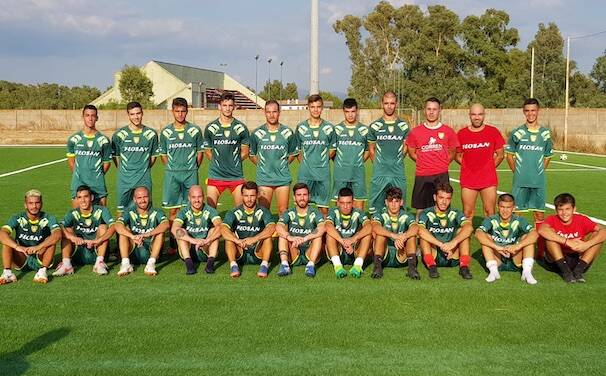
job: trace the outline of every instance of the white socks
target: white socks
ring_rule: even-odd
[[[331,261],[334,267],[337,268],[338,266],[342,266],[342,264],[339,256],[337,255],[338,256],[333,256],[331,257]]]
[[[533,285],[538,283],[538,281],[534,278],[532,274],[532,270],[534,262],[534,258],[524,258],[522,261],[522,266],[523,270],[521,276],[521,280],[526,282],[529,284]]]
[[[364,261],[361,257],[357,257],[354,262],[354,266],[359,266],[361,268],[363,265]]]
[[[306,266],[310,266],[314,267],[315,265],[315,263],[311,261],[309,261]]]
[[[488,282],[491,283],[499,279],[500,279],[500,274],[498,270],[498,266],[497,261],[491,260],[493,261],[487,261],[486,266],[489,270],[489,275],[484,279]]]
[[[72,267],[71,260],[70,258],[63,258],[62,261],[64,267],[66,268],[70,268]]]

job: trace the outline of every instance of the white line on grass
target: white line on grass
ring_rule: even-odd
[[[552,160],[551,163],[567,165],[572,166],[588,168],[593,169],[602,170],[606,170],[606,168],[605,167],[601,167],[589,165],[566,162]]]
[[[0,178],[1,178],[17,174],[28,171],[47,166],[63,162],[67,160],[67,158],[63,158],[61,159],[52,161],[37,165],[32,166],[22,169],[5,173],[4,174],[0,174]]]

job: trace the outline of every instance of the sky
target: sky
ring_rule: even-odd
[[[256,72],[259,91],[268,78],[279,79],[281,72],[284,83],[294,81],[300,89],[309,89],[309,44],[310,0],[232,0],[228,1],[190,0],[170,1],[114,0],[97,1],[85,0],[0,0],[0,80],[28,83],[52,82],[71,86],[84,85],[94,86],[104,90],[113,83],[113,74],[125,65],[142,65],[153,60],[224,71],[254,90]],[[564,37],[585,35],[605,30],[606,9],[602,1],[534,0],[519,1],[467,0],[438,2],[393,0],[392,5],[417,4],[423,9],[432,4],[441,4],[457,13],[461,19],[470,14],[480,15],[488,8],[504,9],[510,16],[510,26],[518,29],[521,40],[517,47],[523,50],[534,37],[540,23],[556,22]],[[343,36],[335,33],[332,27],[335,21],[348,14],[363,16],[369,13],[379,2],[368,0],[319,0],[320,24],[320,89],[345,95],[351,76],[349,55]],[[577,62],[580,70],[587,73],[606,48],[606,33],[592,38],[572,40],[571,58]],[[257,53],[260,57],[256,68],[254,57]],[[280,70],[279,61],[285,62]]]

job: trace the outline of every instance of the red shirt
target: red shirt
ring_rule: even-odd
[[[557,234],[568,239],[583,239],[587,234],[596,230],[596,224],[586,216],[577,213],[573,214],[572,222],[568,225],[564,224],[557,215],[552,215],[546,218],[544,222],[550,226]],[[562,250],[569,253],[573,251],[568,247],[562,245]]]
[[[412,129],[406,140],[406,144],[409,148],[413,148],[417,150],[416,171],[416,176],[427,176],[447,173],[450,162],[449,150],[456,149],[459,145],[457,136],[453,129],[446,125],[440,123],[438,127],[434,129],[429,128],[423,123]]]
[[[501,134],[497,128],[489,125],[485,125],[484,129],[478,132],[473,132],[467,127],[460,130],[457,134],[460,144],[457,150],[458,154],[462,152],[462,161],[460,179],[462,188],[463,187],[477,190],[498,185],[497,173],[494,164],[494,155],[495,151],[504,147],[505,142]]]

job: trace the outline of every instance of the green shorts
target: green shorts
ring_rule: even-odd
[[[309,187],[309,197],[310,203],[315,203],[319,207],[324,207],[328,208],[330,200],[330,179],[328,178],[322,181],[302,180],[298,181],[304,183]]]
[[[251,246],[245,249],[244,251],[237,260],[238,264],[243,265],[260,265],[262,261],[261,255],[259,249],[260,243]]]
[[[516,265],[514,260],[512,258],[508,258],[501,256],[500,261],[501,259],[501,263],[498,268],[499,271],[504,271],[519,272],[522,270],[521,265]]]
[[[129,255],[130,260],[132,264],[139,265],[146,264],[149,259],[151,255],[151,246],[152,238],[144,238],[142,246],[133,246]]]
[[[446,253],[444,252],[439,248],[435,248],[432,252],[436,262],[437,267],[455,267],[459,266],[459,259],[447,259]]]
[[[516,210],[519,211],[534,211],[545,212],[545,188],[539,188],[517,187],[514,186],[512,189],[512,194],[515,198]]]
[[[107,197],[107,190],[104,175],[92,181],[85,181],[73,175],[70,188],[71,194],[71,198],[74,199],[76,198],[77,188],[83,185],[86,185],[90,187],[94,196],[93,204],[98,204],[101,198]]]
[[[40,260],[40,255],[35,254],[37,255],[28,255],[25,261],[21,266],[17,266],[16,269],[24,271],[29,270],[36,271],[42,267],[43,267],[43,264],[41,258]],[[49,267],[50,268],[52,267],[52,263]]]
[[[133,201],[134,190],[138,187],[143,186],[149,190],[150,204],[150,208],[152,205],[152,184],[150,171],[148,170],[139,178],[119,175],[117,185],[117,207],[118,211],[122,211],[130,205]]]
[[[90,249],[85,246],[75,246],[74,250],[71,257],[72,263],[75,265],[90,265],[95,264],[98,255],[95,248]]]
[[[365,182],[363,180],[349,181],[339,181],[335,180],[333,186],[333,199],[336,200],[338,199],[338,194],[340,189],[345,188],[350,188],[353,192],[355,201],[356,200],[362,201],[367,200],[367,195]]]
[[[406,181],[404,177],[386,176],[387,177],[380,176],[372,178],[370,187],[369,214],[380,213],[385,206],[385,194],[388,189],[392,187],[399,187],[402,191],[403,199],[406,203]]]
[[[299,254],[291,263],[292,266],[298,266],[305,265],[310,261],[307,252],[311,244],[311,240],[307,242],[302,244],[299,248]]]
[[[349,254],[344,251],[340,244],[337,244],[337,245],[339,249],[339,257],[342,265],[353,265],[354,262],[357,256],[357,253],[355,249],[353,254]],[[328,252],[328,250],[326,250],[326,256],[328,260],[332,262],[331,258]]]
[[[402,253],[398,254],[398,251],[393,242],[394,241],[390,239],[388,242],[382,265],[385,267],[391,267],[395,268],[402,267],[407,265],[407,259],[406,250],[402,251]]]
[[[206,262],[208,259],[208,255],[206,250],[202,247],[197,250],[196,249],[195,245],[190,245],[190,256],[193,262],[197,263]],[[179,255],[182,260],[184,260],[183,256],[179,249]]]
[[[190,187],[199,183],[197,170],[181,171],[172,171],[166,170],[164,175],[163,192],[162,207],[166,209],[180,208],[188,203],[188,192]]]

